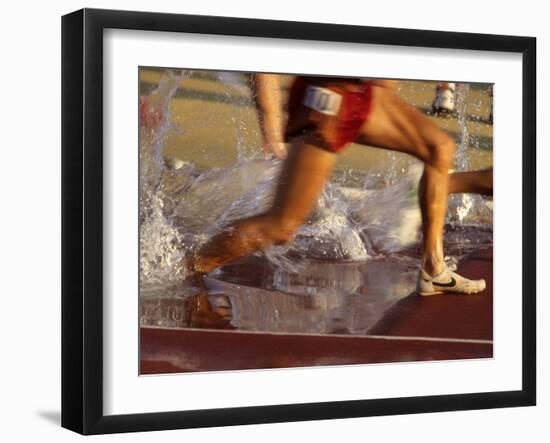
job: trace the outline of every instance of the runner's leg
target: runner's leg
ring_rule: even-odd
[[[428,118],[401,99],[389,89],[373,85],[372,90],[372,105],[369,117],[361,129],[358,143],[407,153],[421,159],[425,163],[424,173],[421,181],[420,200],[423,222],[423,251],[422,268],[431,275],[438,274],[444,270],[443,231],[447,205],[448,187],[448,171],[452,166],[455,149],[454,142]]]
[[[487,195],[493,195],[493,171],[492,167],[487,169],[478,171],[458,172],[451,173],[449,176],[449,194],[460,193],[475,193]]]
[[[222,265],[270,246],[284,244],[291,241],[296,231],[306,220],[313,208],[319,195],[331,173],[337,157],[334,153],[316,147],[321,141],[316,139],[315,134],[308,134],[306,138],[294,139],[289,154],[279,178],[276,193],[272,207],[267,213],[241,220],[226,228],[203,246],[196,257],[192,266],[196,272],[206,273]]]

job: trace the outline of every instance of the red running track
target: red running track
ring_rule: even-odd
[[[461,263],[460,271],[472,278],[486,278],[487,289],[481,294],[465,296],[455,295],[441,295],[422,297],[412,294],[393,305],[369,331],[368,336],[353,336],[282,334],[216,330],[141,328],[141,374],[276,368],[437,360],[491,358],[493,354],[493,267],[492,250],[487,250],[471,256]]]

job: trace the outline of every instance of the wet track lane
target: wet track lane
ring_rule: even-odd
[[[459,268],[473,277],[484,277],[488,288],[481,294],[468,296],[448,295],[421,298],[414,294],[401,292],[397,289],[389,290],[382,300],[364,302],[354,317],[353,310],[358,304],[337,302],[338,296],[332,295],[333,307],[328,304],[332,297],[309,295],[309,305],[302,298],[286,293],[254,289],[232,283],[216,284],[211,297],[223,300],[214,308],[201,312],[201,307],[187,302],[175,321],[183,322],[176,327],[141,326],[141,374],[239,369],[251,369],[434,360],[445,360],[492,357],[493,348],[492,339],[492,249],[471,255]],[[254,323],[240,311],[240,322],[235,322],[234,308],[227,302],[231,297],[227,288],[234,290],[233,299],[239,294],[250,303],[256,297],[254,303],[266,314],[255,318],[256,328],[247,330],[238,326]],[[382,292],[383,284],[377,288],[374,280],[372,286],[359,284],[360,291],[348,296],[357,300],[369,299],[371,292]],[[309,331],[295,332],[289,331],[289,325],[298,318],[311,325]],[[283,318],[287,314],[292,320],[281,321],[285,331],[275,330],[276,318]],[[280,313],[273,304],[278,296],[282,305],[287,304],[287,311]],[[261,279],[265,269],[247,273],[254,279]],[[347,320],[334,314],[349,308]],[[227,270],[229,278],[236,279],[240,272]],[[288,306],[288,297],[295,297],[294,305]],[[265,303],[266,297],[273,299]],[[350,283],[342,281],[343,286]]]

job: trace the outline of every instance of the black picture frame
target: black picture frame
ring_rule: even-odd
[[[85,9],[63,16],[62,21],[62,426],[83,434],[95,434],[296,421],[524,406],[535,405],[536,401],[536,87],[536,38],[492,35],[310,23],[156,13]],[[518,53],[522,55],[523,74],[522,165],[523,200],[522,215],[523,224],[522,319],[522,389],[516,391],[476,393],[300,404],[278,405],[106,416],[103,411],[103,297],[103,165],[103,31],[108,28],[189,33],[362,43],[432,48],[447,48]]]

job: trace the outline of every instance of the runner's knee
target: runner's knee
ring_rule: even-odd
[[[455,144],[451,138],[445,135],[445,136],[438,138],[434,143],[429,146],[429,159],[428,163],[432,166],[438,169],[446,172],[453,167],[453,161],[456,148]]]

